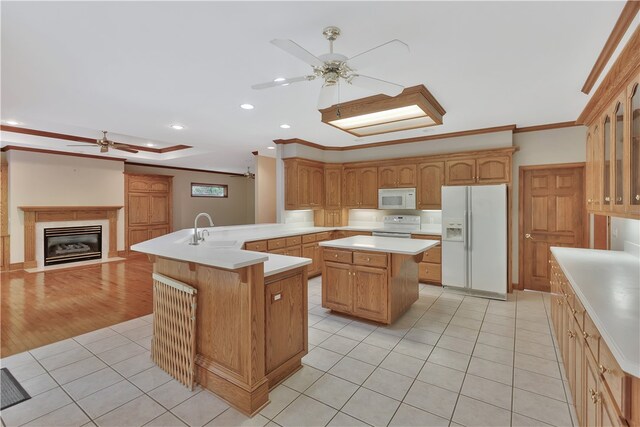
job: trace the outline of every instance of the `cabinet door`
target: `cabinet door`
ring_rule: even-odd
[[[324,173],[324,192],[325,196],[324,205],[325,209],[338,209],[341,207],[342,173],[341,168],[325,168]]]
[[[570,307],[567,303],[566,307],[567,325],[566,333],[567,337],[567,343],[565,351],[566,355],[565,370],[569,384],[569,387],[573,396],[575,396],[576,390],[576,364],[575,360],[576,356],[576,341],[580,338],[577,334],[577,326]]]
[[[593,207],[593,157],[592,153],[593,137],[593,127],[589,127],[587,134],[586,141],[586,148],[585,185],[585,190],[586,198],[585,196],[586,207],[588,211],[591,211]]]
[[[343,179],[344,183],[343,188],[343,206],[349,208],[357,208],[359,200],[358,193],[358,169],[345,169],[344,172]]]
[[[596,363],[589,351],[585,351],[585,382],[583,392],[584,406],[584,417],[582,425],[586,427],[595,427],[599,424],[597,419],[598,413],[598,403],[597,399],[598,387],[598,373]]]
[[[612,183],[612,204],[614,211],[621,212],[625,210],[624,203],[625,205],[623,186],[623,174],[624,140],[628,137],[625,130],[628,123],[628,119],[625,113],[625,98],[623,95],[618,101],[613,114],[614,119],[613,134],[612,170],[611,174],[613,182]]]
[[[150,197],[146,194],[131,194],[130,192],[128,199],[128,207],[127,211],[128,217],[127,221],[129,226],[149,225],[150,213]]]
[[[322,274],[323,258],[322,248],[318,243],[314,243],[313,250],[313,258],[315,266],[315,274]]]
[[[298,165],[297,183],[298,187],[298,208],[307,208],[311,206],[311,168],[307,166],[303,165]]]
[[[627,147],[625,150],[626,164],[627,162],[625,184],[628,203],[626,210],[630,213],[640,215],[640,75],[638,75],[633,83],[629,87],[627,91],[629,99],[628,101],[629,109],[628,118],[629,116],[629,138],[627,138]]]
[[[611,398],[603,382],[600,382],[600,387],[598,395],[598,404],[600,413],[599,416],[599,424],[603,427],[622,427],[628,424],[622,420],[615,403]]]
[[[154,227],[149,229],[149,238],[152,239],[166,234],[170,232],[168,226],[162,226],[160,227]]]
[[[476,169],[476,161],[473,159],[464,159],[462,160],[455,160],[447,161],[445,170],[446,182],[447,185],[467,185],[475,183]]]
[[[167,195],[150,195],[150,209],[149,224],[163,224],[168,223],[169,211],[169,199]]]
[[[147,228],[135,229],[129,229],[128,236],[128,242],[129,246],[145,241],[149,239],[149,231]],[[130,248],[125,248],[128,250]]]
[[[308,275],[312,275],[317,273],[318,269],[318,260],[316,257],[315,246],[317,245],[314,243],[307,243],[302,246],[302,257],[312,259],[312,264],[308,266]]]
[[[290,160],[288,161],[285,160],[284,168],[285,182],[285,209],[292,210],[297,209],[298,203],[298,188],[297,165],[295,162]]]
[[[304,332],[305,325],[304,318],[307,314],[304,310],[304,295],[302,287],[304,282],[301,273],[293,276],[265,285],[265,324],[266,372],[269,373],[297,354],[304,350]]]
[[[441,209],[441,187],[444,183],[445,174],[444,169],[444,162],[433,162],[429,163],[423,163],[418,165],[418,183],[417,188],[418,204],[417,209]]]
[[[344,264],[332,262],[325,262],[325,266],[323,271],[322,286],[322,306],[334,310],[349,313],[352,311],[352,297],[351,266],[348,264]]]
[[[324,170],[319,167],[310,168],[310,203],[311,207],[315,208],[319,208],[323,206],[324,196]]]
[[[400,165],[396,167],[397,171],[397,186],[411,188],[416,187],[417,178],[416,177],[416,164],[408,164],[406,165]]]
[[[602,167],[603,163],[602,148],[602,125],[598,122],[594,127],[594,131],[592,137],[592,172],[593,180],[592,184],[593,198],[592,205],[594,211],[600,211],[602,207],[602,188],[603,184],[602,179]]]
[[[383,268],[377,268],[361,266],[353,266],[354,277],[353,286],[353,315],[375,320],[385,321],[387,318],[388,297],[387,288],[387,270]]]
[[[481,184],[502,183],[506,183],[511,181],[511,160],[509,156],[498,156],[494,157],[479,158],[477,161],[477,182]]]
[[[582,332],[578,326],[578,322],[576,322],[575,353],[574,363],[575,361],[575,390],[573,394],[577,417],[580,426],[584,418],[584,407],[585,403],[584,398],[584,386],[585,388],[584,379],[584,340],[582,336]]]
[[[613,138],[611,117],[608,113],[604,118],[603,127],[602,167],[602,210],[607,211],[611,210],[611,172],[612,136]]]
[[[397,180],[398,182],[397,173],[397,166],[382,166],[378,168],[378,172],[379,188],[393,188],[397,187]]]
[[[366,168],[360,168],[358,179],[359,194],[360,198],[358,208],[366,208],[377,209],[378,201],[378,197],[377,168],[373,167]]]
[[[302,248],[299,246],[295,246],[293,247],[289,247],[284,249],[284,255],[297,257],[301,257],[302,255]]]

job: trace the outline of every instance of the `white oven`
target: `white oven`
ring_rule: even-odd
[[[378,189],[378,209],[416,209],[416,188],[399,188],[397,189]]]

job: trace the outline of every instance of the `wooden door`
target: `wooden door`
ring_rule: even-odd
[[[374,320],[386,321],[387,316],[388,286],[387,273],[387,269],[362,266],[353,266],[353,314],[359,316]]]
[[[358,169],[345,169],[344,172],[343,178],[344,183],[343,188],[343,206],[349,208],[357,208],[359,200],[358,193],[358,183],[359,173]]]
[[[562,167],[537,168],[521,168],[521,194],[520,265],[522,286],[526,289],[549,291],[550,269],[550,247],[555,246],[584,247],[585,205],[583,201],[584,187],[584,164]]]
[[[378,168],[378,172],[379,188],[393,188],[397,187],[397,166],[382,166]]]
[[[417,169],[415,164],[409,164],[405,165],[400,165],[396,167],[397,171],[397,186],[402,187],[411,188],[416,187],[417,178],[416,175],[417,175],[416,171]]]
[[[369,167],[365,168],[360,168],[358,179],[358,186],[360,190],[359,194],[360,198],[358,208],[366,208],[377,209],[378,205],[378,197],[377,168],[373,167]]]
[[[297,209],[298,203],[298,185],[297,168],[297,164],[292,161],[285,161],[284,169],[285,181],[285,209],[292,210]]]
[[[342,181],[341,177],[342,173],[341,168],[325,168],[324,173],[324,192],[325,196],[324,205],[325,209],[339,209],[341,206],[341,195],[342,191],[341,185]]]
[[[476,183],[475,177],[476,175],[476,163],[475,159],[462,159],[460,160],[452,160],[446,162],[445,176],[447,185],[468,185]]]
[[[352,308],[352,294],[351,267],[349,264],[345,264],[325,261],[324,273],[322,279],[322,293],[323,307],[344,312],[351,312]]]
[[[151,204],[149,195],[145,194],[129,194],[127,210],[128,216],[128,225],[134,227],[140,225],[147,225],[149,222]]]
[[[477,163],[477,177],[476,182],[480,184],[507,183],[511,181],[511,162],[509,156],[496,156],[494,157],[478,158]]]
[[[597,396],[598,401],[597,403],[599,411],[599,424],[603,427],[626,427],[628,423],[622,421],[617,409],[616,404],[611,398],[602,381],[600,381],[600,389]]]
[[[418,209],[441,209],[441,188],[444,183],[445,175],[444,162],[431,162],[429,163],[422,163],[418,165],[417,173],[418,177],[417,193],[418,199]]]
[[[265,323],[266,373],[271,372],[295,355],[304,350],[304,332],[305,325],[304,318],[307,314],[304,310],[304,295],[301,283],[307,282],[298,274],[272,283],[265,286]]]
[[[301,257],[302,255],[302,248],[299,246],[293,246],[291,247],[285,248],[284,253],[284,254],[288,256]]]
[[[311,168],[307,166],[303,165],[298,165],[297,183],[298,187],[298,194],[297,199],[298,203],[297,208],[307,208],[311,206]]]

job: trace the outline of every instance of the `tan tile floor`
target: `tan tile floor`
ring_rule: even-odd
[[[317,278],[309,281],[309,353],[303,360],[305,367],[270,392],[271,403],[255,417],[248,419],[206,390],[188,391],[151,362],[149,353],[152,317],[146,316],[0,360],[2,367],[8,367],[33,398],[4,411],[0,415],[4,426],[38,425],[43,426],[93,425],[106,426],[277,426],[387,426],[536,426],[543,425],[572,426],[574,417],[568,403],[570,398],[549,322],[549,297],[542,293],[516,292],[506,302],[492,301],[445,292],[439,287],[421,285],[420,300],[394,325],[383,327],[330,313],[320,306],[321,281]]]

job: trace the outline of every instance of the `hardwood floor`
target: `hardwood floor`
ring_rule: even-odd
[[[145,315],[152,313],[152,265],[145,256],[135,256],[123,261],[37,273],[27,273],[23,271],[6,272],[0,273],[1,305],[0,319],[1,345],[0,356],[4,357]]]

